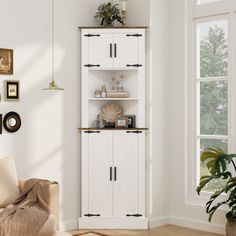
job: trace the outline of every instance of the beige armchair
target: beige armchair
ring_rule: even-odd
[[[37,236],[52,236],[50,235],[57,236],[69,236],[71,235],[67,233],[63,233],[58,231],[59,229],[59,184],[52,184],[50,187],[50,213],[51,213],[47,221],[42,228]],[[19,181],[20,190],[24,186],[24,182],[26,181],[20,180]],[[53,235],[52,233],[53,231]]]
[[[24,185],[25,181],[23,180],[17,180],[17,177],[15,165],[14,158],[10,158],[0,159],[0,214],[6,206],[14,201],[19,195]],[[50,187],[50,214],[48,219],[42,228],[37,236],[70,236],[71,234],[59,232],[59,184],[52,184]]]

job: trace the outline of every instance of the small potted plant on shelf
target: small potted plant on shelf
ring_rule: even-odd
[[[96,18],[100,18],[101,20],[101,25],[106,26],[113,26],[114,22],[116,21],[122,24],[123,25],[124,23],[120,9],[118,8],[119,4],[114,4],[111,2],[107,2],[109,3],[103,3],[99,5],[98,10],[98,11],[95,16]]]
[[[201,159],[202,163],[206,164],[210,175],[202,176],[200,182],[197,188],[198,195],[207,185],[207,184],[214,180],[225,179],[224,184],[216,191],[211,195],[209,200],[206,204],[206,211],[209,216],[209,222],[211,222],[212,217],[216,211],[220,206],[224,205],[228,206],[229,210],[226,214],[227,221],[226,230],[226,236],[236,236],[236,165],[234,161],[236,154],[226,154],[223,150],[215,148],[207,148],[201,155]],[[219,196],[223,196],[224,200],[219,200]]]

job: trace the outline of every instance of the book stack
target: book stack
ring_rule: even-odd
[[[112,91],[107,91],[107,98],[128,98],[129,96],[129,95],[128,91],[121,90],[117,91],[119,90],[110,90]]]

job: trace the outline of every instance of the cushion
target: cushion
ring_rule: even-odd
[[[9,157],[9,158],[0,159],[0,208],[3,208],[12,203],[20,196],[20,190],[18,182],[15,164],[15,161],[13,157]]]

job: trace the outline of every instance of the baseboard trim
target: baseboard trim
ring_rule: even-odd
[[[149,221],[149,229],[155,228],[167,225],[169,224],[169,217],[164,217],[160,218],[150,218]]]
[[[224,235],[225,233],[225,226],[223,225],[208,223],[201,221],[193,220],[185,218],[177,217],[172,216],[172,217],[169,218],[169,224],[180,226],[184,227],[189,228],[206,231],[208,232],[220,234]]]
[[[60,225],[60,230],[62,231],[66,231],[71,230],[78,229],[78,221],[70,221],[68,222],[61,222]]]
[[[220,234],[224,235],[225,233],[225,227],[224,225],[214,224],[210,224],[203,221],[192,220],[190,219],[180,217],[172,216],[173,217],[154,218],[150,218],[148,221],[148,225],[150,229],[159,227],[164,226],[170,224],[184,227],[189,228],[206,231],[208,232]],[[72,221],[68,222],[62,222],[60,225],[60,230],[63,231],[73,230],[79,228],[78,221]],[[143,222],[142,226],[137,224],[133,222],[132,227],[137,227],[137,229],[141,227],[146,228],[146,224],[147,223]],[[81,223],[84,224],[83,220]],[[125,226],[129,229],[130,227]]]
[[[80,217],[79,220],[79,228],[82,229],[148,229],[148,219],[146,218],[118,217],[90,217],[92,218],[84,217]]]

